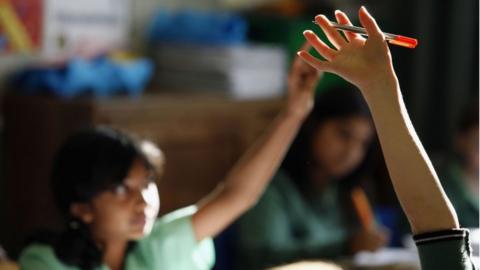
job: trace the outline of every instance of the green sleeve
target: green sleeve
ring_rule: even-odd
[[[415,236],[414,239],[417,245],[422,268],[422,270],[437,270],[441,269],[456,270],[474,270],[475,268],[471,259],[471,250],[469,242],[469,235],[468,230],[462,229],[455,229],[453,230],[443,231],[423,234]]]

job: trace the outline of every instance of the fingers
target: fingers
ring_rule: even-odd
[[[302,51],[297,52],[297,55],[304,61],[311,66],[315,68],[320,71],[328,71],[328,62],[322,61],[316,58],[306,51],[302,50]]]
[[[335,16],[337,20],[338,23],[340,24],[352,26],[352,24],[347,15],[341,11],[340,10],[336,10],[335,12]],[[350,41],[357,38],[361,38],[362,37],[358,34],[352,32],[346,31],[345,30],[345,35],[348,41]]]
[[[366,30],[370,39],[379,39],[384,40],[384,36],[382,32],[377,24],[375,20],[368,12],[364,6],[362,6],[359,11],[359,19],[362,25]]]
[[[346,41],[343,37],[336,29],[331,26],[330,22],[325,15],[316,15],[315,20],[319,26],[320,26],[331,43],[338,49],[342,48],[346,43]]]
[[[309,44],[315,48],[315,49],[321,56],[329,61],[333,59],[335,54],[335,51],[333,50],[320,39],[316,34],[309,30],[307,30],[303,32],[304,36]]]
[[[298,70],[302,68],[303,65],[307,65],[298,55],[293,61],[292,67],[292,71]],[[309,50],[311,46],[309,42],[307,41],[300,47],[299,51],[307,51]]]
[[[298,80],[313,84],[316,84],[321,74],[316,68],[307,63],[299,56],[294,59],[291,70],[289,74],[289,80],[294,81],[292,82],[297,82]],[[301,46],[300,51],[308,51],[311,46],[307,41]]]

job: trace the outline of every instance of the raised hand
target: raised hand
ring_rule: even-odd
[[[323,73],[318,71],[317,69],[305,63],[300,57],[296,57],[291,68],[288,79],[288,96],[287,111],[296,115],[305,116],[310,112],[313,107],[314,99],[314,91]],[[310,47],[309,43],[305,43],[300,50],[307,51]]]
[[[363,6],[359,11],[359,18],[361,23],[368,33],[368,39],[364,38],[358,34],[349,32],[342,36],[336,29],[332,27],[328,19],[323,15],[318,15],[314,18],[335,48],[331,48],[322,41],[316,34],[309,30],[304,31],[304,35],[306,39],[311,45],[325,60],[321,60],[314,57],[305,50],[301,50],[297,53],[302,59],[312,66],[321,71],[331,72],[337,74],[358,87],[363,91],[367,88],[370,92],[373,89],[385,88],[386,84],[396,84],[397,82],[393,68],[389,49],[384,37],[375,20]],[[335,16],[339,24],[351,25],[349,18],[342,11],[336,11]]]

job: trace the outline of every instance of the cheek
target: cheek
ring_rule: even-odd
[[[313,155],[315,162],[320,164],[324,167],[329,167],[333,165],[338,162],[341,155],[344,150],[344,147],[340,140],[332,134],[324,134],[318,138],[314,144],[313,151]]]
[[[110,201],[110,202],[96,208],[94,215],[94,221],[92,225],[97,229],[95,230],[101,231],[101,235],[115,235],[119,232],[123,232],[128,228],[128,224],[130,216],[130,208],[125,205]]]
[[[358,166],[365,156],[366,152],[364,148],[361,146],[356,146],[356,147],[350,150],[348,158],[349,164],[352,169]]]
[[[358,166],[363,159],[365,154],[365,150],[360,146],[352,146],[346,143],[343,143],[341,140],[337,139],[331,141],[326,147],[327,151],[322,153],[320,157],[323,166],[335,176],[340,177],[349,173]]]

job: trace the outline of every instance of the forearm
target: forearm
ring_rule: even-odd
[[[276,118],[270,127],[249,149],[236,164],[227,176],[225,181],[209,196],[199,204],[199,212],[193,216],[194,225],[199,239],[208,236],[213,236],[217,234],[252,206],[256,202],[277,169],[303,121],[305,116],[282,111]]]
[[[440,184],[434,169],[414,129],[407,112],[403,101],[397,80],[393,75],[390,81],[377,86],[378,90],[373,88],[363,92],[369,93],[365,97],[371,111],[375,124],[382,149],[394,188],[401,204],[409,220],[414,234],[458,227],[458,222],[454,211]]]
[[[247,208],[254,204],[263,192],[267,184],[276,172],[292,141],[295,137],[303,121],[304,117],[282,111],[276,118],[270,127],[249,149],[233,168],[227,177],[225,184],[225,192],[231,198],[236,198],[240,201],[245,202]]]

